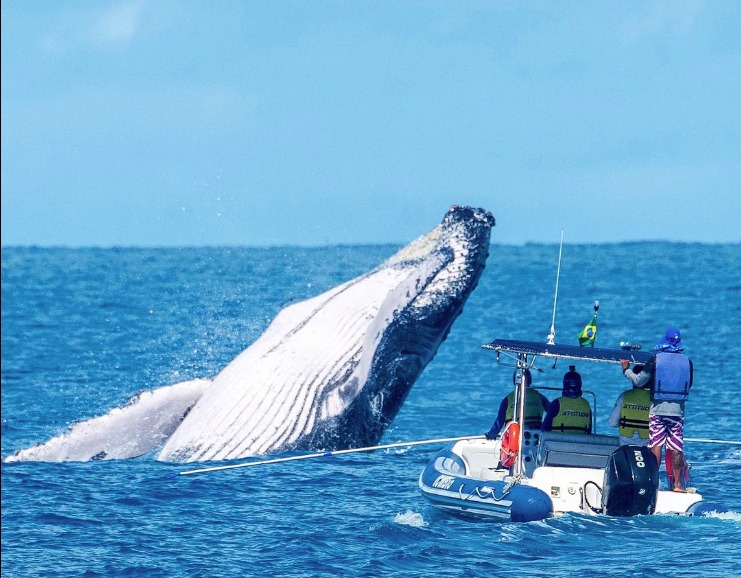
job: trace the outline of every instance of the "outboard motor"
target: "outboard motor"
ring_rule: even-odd
[[[629,516],[645,514],[653,514],[655,510],[659,483],[659,470],[655,457],[647,447],[632,445],[626,445],[620,447],[609,456],[605,470],[602,497],[602,509],[605,514],[615,516]]]

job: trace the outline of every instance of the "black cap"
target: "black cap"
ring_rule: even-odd
[[[575,366],[571,365],[568,372],[563,377],[563,395],[569,395],[580,396],[582,393],[582,379],[580,375],[576,370]]]

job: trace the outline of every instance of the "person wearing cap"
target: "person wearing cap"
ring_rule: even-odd
[[[524,373],[526,387],[525,394],[524,421],[524,427],[530,429],[540,429],[544,412],[548,409],[550,403],[546,396],[531,387],[532,379],[531,371],[525,368]],[[505,424],[514,419],[515,394],[514,390],[503,398],[500,404],[497,416],[490,430],[485,434],[487,439],[491,440],[496,438]],[[516,370],[512,378],[513,384],[517,384],[518,374]]]
[[[543,420],[542,431],[556,431],[568,433],[588,434],[592,432],[592,423],[591,407],[589,403],[582,395],[582,379],[573,364],[563,378],[562,396],[552,402]]]
[[[647,382],[641,386],[634,385],[632,389],[624,391],[618,396],[608,420],[608,426],[619,429],[619,440],[621,445],[632,445],[647,446],[649,439],[649,425],[650,393]],[[637,365],[632,368],[632,372],[637,375],[643,370],[644,365]]]
[[[649,440],[648,444],[660,467],[662,459],[662,450],[666,446],[667,454],[671,453],[671,472],[667,472],[674,490],[678,492],[684,491],[682,485],[686,463],[683,451],[683,433],[685,406],[693,380],[693,362],[684,354],[680,331],[675,328],[667,328],[664,335],[654,348],[655,354],[646,364],[642,371],[636,373],[630,369],[629,360],[620,360],[625,377],[633,383],[634,387],[647,385],[650,389],[649,428]]]

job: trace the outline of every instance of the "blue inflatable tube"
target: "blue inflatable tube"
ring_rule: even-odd
[[[461,458],[447,449],[443,449],[434,456],[420,476],[419,483],[420,491],[427,500],[437,507],[457,515],[465,517],[487,518],[502,521],[525,522],[541,520],[553,516],[553,505],[549,496],[540,489],[509,481],[495,480],[482,480],[465,475],[465,466]]]

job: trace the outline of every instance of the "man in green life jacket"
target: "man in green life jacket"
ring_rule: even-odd
[[[562,396],[552,402],[543,420],[542,431],[555,431],[567,433],[588,434],[592,433],[592,417],[590,404],[582,395],[582,379],[573,364],[563,378]]]
[[[535,389],[531,388],[532,376],[529,369],[525,369],[524,372],[526,389],[525,391],[524,424],[525,428],[532,429],[540,429],[543,414],[548,408],[550,403],[546,397]],[[514,419],[515,392],[514,390],[503,398],[500,404],[497,416],[490,430],[486,434],[486,438],[491,440],[495,439],[504,425]],[[516,370],[513,376],[513,384],[517,384],[518,374]]]
[[[649,439],[649,411],[651,403],[649,382],[642,385],[635,385],[629,390],[623,391],[618,397],[608,419],[608,426],[619,429],[619,440],[621,445],[632,445],[647,446]],[[632,372],[637,375],[644,369],[644,365],[637,365],[633,367]]]

